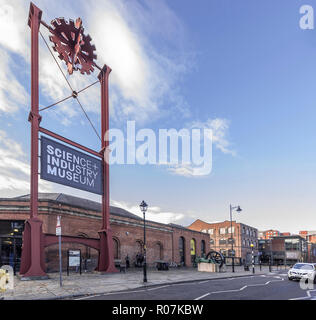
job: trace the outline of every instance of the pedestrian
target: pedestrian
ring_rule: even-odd
[[[128,254],[125,259],[126,263],[126,268],[128,269],[130,265],[130,262]]]

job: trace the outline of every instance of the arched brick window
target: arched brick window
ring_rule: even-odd
[[[190,241],[190,249],[191,259],[191,263],[194,267],[195,264],[195,261],[197,253],[197,250],[196,241],[193,237]]]
[[[140,240],[136,240],[136,249],[137,247],[136,252],[139,253],[143,253],[143,242]]]
[[[196,256],[196,241],[193,237],[190,242],[190,250],[191,256]]]
[[[179,236],[179,250],[180,264],[184,266],[186,262],[185,259],[185,238],[181,236],[180,238]]]
[[[205,240],[201,240],[201,255],[202,257],[205,253],[206,254],[205,244]]]
[[[120,244],[118,239],[117,238],[113,238],[113,245],[114,259],[120,259]]]
[[[158,242],[154,244],[153,251],[154,251],[153,254],[155,260],[163,260],[163,247],[161,243],[159,242]]]

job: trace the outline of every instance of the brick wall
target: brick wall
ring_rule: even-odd
[[[253,243],[254,245],[254,255],[257,256],[258,254],[258,231],[256,228],[240,223],[235,222],[237,221],[232,221],[233,235],[230,232],[231,222],[227,220],[222,222],[214,223],[208,223],[198,219],[187,228],[198,231],[206,230],[206,232],[211,229],[213,230],[213,234],[209,234],[209,244],[208,248],[216,251],[220,251],[227,255],[231,252],[231,244],[227,241],[233,236],[234,242],[234,246],[235,256],[249,262],[251,259],[251,248],[250,244]],[[219,233],[221,229],[226,229],[224,234]],[[225,240],[227,244],[222,244],[220,240]]]
[[[191,266],[190,243],[191,238],[196,240],[196,255],[201,255],[201,240],[205,241],[206,251],[209,240],[209,235],[183,228],[154,222],[146,221],[147,262],[149,266],[153,266],[156,260],[180,262],[179,245],[179,237],[185,237],[185,260],[187,266]],[[98,238],[98,232],[101,228],[101,213],[94,211],[62,204],[61,205],[53,201],[39,201],[39,217],[43,222],[43,233],[55,234],[57,215],[61,215],[62,235],[77,236],[91,238]],[[111,214],[110,219],[110,223],[114,240],[118,247],[117,253],[119,259],[124,260],[127,255],[129,256],[130,266],[134,266],[136,254],[142,251],[143,237],[143,221],[124,216]],[[0,200],[0,220],[25,220],[29,218],[29,202],[25,201],[5,200]],[[63,264],[64,270],[66,269],[67,249],[81,249],[83,258],[88,259],[88,269],[92,270],[97,266],[98,251],[80,244],[68,243],[62,243]],[[58,252],[58,245],[53,245],[45,248],[45,262],[48,271],[57,271],[59,267]]]

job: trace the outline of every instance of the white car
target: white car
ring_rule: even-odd
[[[316,282],[316,264],[314,263],[296,263],[288,272],[288,279],[291,280],[299,280],[303,278],[307,278],[311,279],[315,284]]]

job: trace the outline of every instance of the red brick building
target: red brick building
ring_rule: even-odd
[[[308,248],[308,261],[311,262],[316,262],[316,231],[308,231],[304,230],[306,231],[299,231],[299,235],[305,239],[306,239]]]
[[[270,230],[260,231],[259,234],[259,239],[265,240],[272,239],[274,237],[279,236],[281,235],[280,231],[271,229]]]
[[[281,235],[279,236],[291,236],[291,233],[289,232],[283,232],[279,234]]]
[[[189,226],[188,225],[188,229],[199,231],[209,235],[209,248],[216,251],[220,251],[223,255],[227,257],[231,257],[232,255],[231,248],[232,250],[231,239],[232,237],[234,244],[235,257],[239,258],[247,263],[251,263],[251,244],[255,245],[254,246],[254,254],[256,262],[258,258],[258,231],[256,228],[234,221],[232,223],[232,231],[230,221],[226,221],[214,223],[208,223],[204,221],[198,219]]]
[[[101,207],[100,203],[64,194],[48,193],[41,193],[39,197],[39,217],[43,222],[43,232],[47,234],[55,234],[57,215],[61,215],[62,236],[74,236],[94,239],[98,238],[98,232],[101,227]],[[201,255],[206,249],[206,245],[209,241],[209,235],[174,224],[164,224],[151,221],[146,221],[147,262],[149,266],[154,266],[156,260],[181,263],[187,266],[192,266],[193,257]],[[29,195],[13,198],[0,198],[0,266],[4,264],[12,264],[18,271],[21,254],[22,237],[24,222],[29,216]],[[116,260],[124,260],[128,254],[131,267],[135,264],[136,255],[143,251],[143,219],[123,209],[111,206],[110,211],[110,222],[113,235],[114,256]],[[83,269],[92,270],[97,266],[98,251],[94,249],[81,244],[71,243],[62,243],[63,269],[66,265],[67,249],[81,249],[83,261]],[[45,259],[47,271],[56,271],[58,267],[58,245],[53,245],[45,248]]]
[[[307,240],[308,242],[316,244],[316,231],[299,231],[299,235]]]

